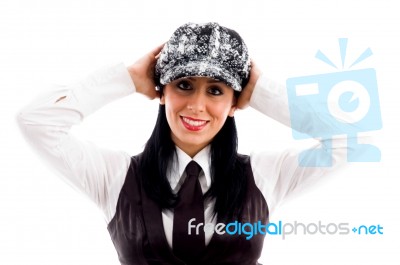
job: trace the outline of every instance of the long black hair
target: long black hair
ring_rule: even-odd
[[[223,126],[213,139],[210,145],[211,159],[211,187],[205,195],[205,198],[215,199],[214,214],[218,215],[219,220],[225,220],[238,217],[242,211],[245,200],[247,183],[243,163],[238,158],[237,148],[238,144],[237,130],[234,117],[228,117]],[[145,146],[144,150],[139,161],[139,165],[143,185],[146,193],[152,199],[163,209],[169,209],[173,208],[177,200],[176,196],[173,192],[169,183],[166,173],[170,162],[176,154],[176,150],[175,145],[171,138],[171,130],[166,118],[165,105],[160,105],[157,120],[153,131]]]

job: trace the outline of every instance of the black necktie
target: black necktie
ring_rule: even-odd
[[[191,234],[189,236],[188,226],[188,222],[193,218],[197,219],[190,224],[197,226],[198,223],[204,223],[204,210],[203,195],[198,178],[201,168],[195,161],[191,161],[186,168],[186,172],[187,176],[178,193],[178,202],[174,210],[173,233],[173,251],[175,255],[186,262],[189,262],[195,259],[205,248],[205,239],[203,226],[202,225],[196,234],[196,229],[194,228],[190,230]]]

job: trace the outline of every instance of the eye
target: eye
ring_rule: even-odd
[[[185,80],[183,80],[179,81],[176,85],[179,89],[185,90],[189,90],[192,89],[192,88],[189,82]]]
[[[208,90],[208,94],[209,93],[213,95],[222,95],[223,93],[222,89],[216,86],[212,86],[214,87],[210,87]]]

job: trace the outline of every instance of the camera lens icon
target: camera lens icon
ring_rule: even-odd
[[[380,161],[380,150],[373,145],[362,145],[357,143],[357,133],[381,129],[382,125],[375,69],[362,69],[357,70],[291,78],[286,81],[288,96],[292,131],[294,139],[320,138],[324,140],[324,145],[330,145],[332,137],[336,135],[348,135],[348,161],[355,162]],[[332,166],[331,154],[327,153],[328,147],[320,150],[307,150],[300,155],[300,164],[304,166]]]
[[[339,121],[346,123],[355,123],[360,121],[367,115],[370,108],[370,97],[368,92],[364,86],[357,82],[350,80],[346,80],[340,82],[333,86],[328,95],[327,103],[328,109],[331,115]]]

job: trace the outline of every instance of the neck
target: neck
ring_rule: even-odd
[[[176,144],[177,146],[178,147],[189,156],[192,158],[198,154],[205,146],[184,146]]]
[[[209,142],[196,145],[197,144],[188,143],[184,143],[172,135],[171,136],[173,141],[177,147],[178,147],[189,156],[192,158],[195,156],[208,145],[209,145]]]

